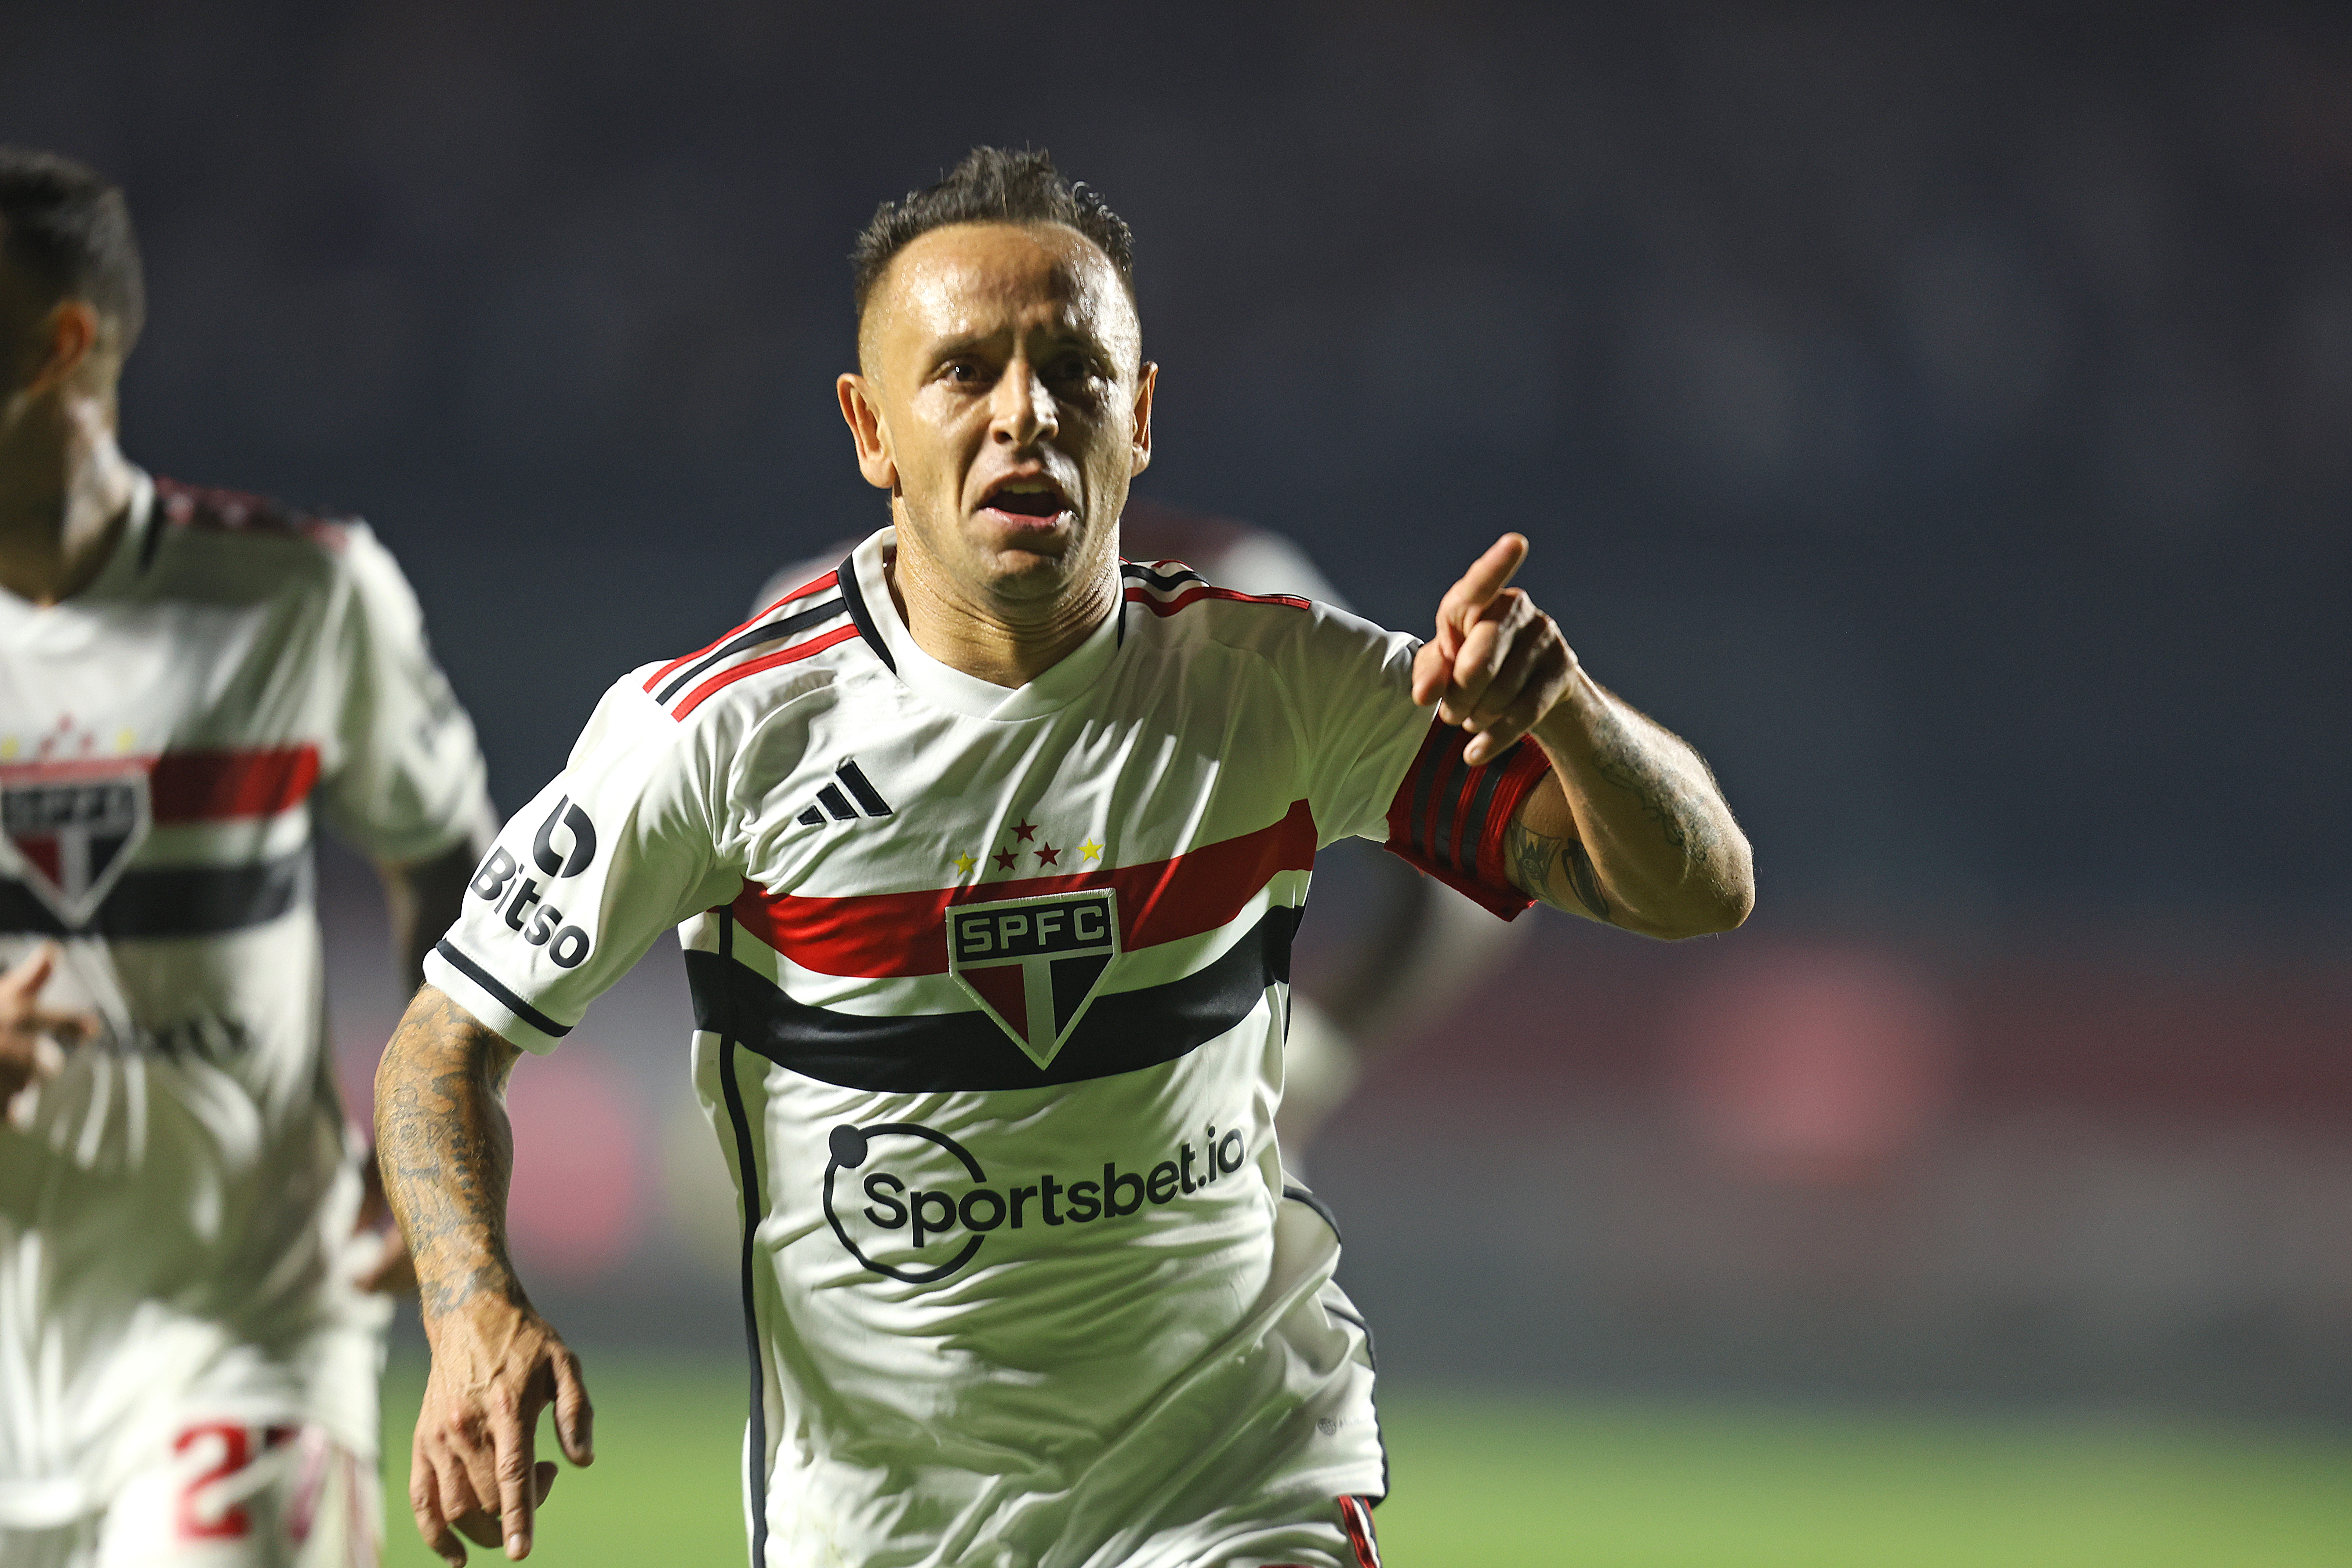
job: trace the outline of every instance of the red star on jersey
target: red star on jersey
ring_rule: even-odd
[[[1025,821],[1013,829],[1020,841],[1029,841],[1033,838],[1036,829],[1036,825]]]
[[[1057,865],[1059,852],[1048,843],[1045,843],[1034,852],[1040,865],[1050,866]]]
[[[1017,860],[1017,852],[1009,850],[992,854],[992,858],[1000,868],[1010,871],[1016,868]]]

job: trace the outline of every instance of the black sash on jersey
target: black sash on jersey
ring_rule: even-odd
[[[1176,1059],[1234,1028],[1258,1005],[1270,984],[1288,981],[1292,942],[1303,910],[1275,907],[1223,955],[1192,974],[1156,987],[1097,995],[1069,1039],[1042,1068],[982,1012],[874,1017],[799,1004],[762,975],[720,953],[689,949],[685,955],[698,1029],[723,1036],[795,1072],[842,1087],[885,1093],[1024,1089],[1108,1077]]]

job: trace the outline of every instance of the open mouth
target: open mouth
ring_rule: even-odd
[[[1027,477],[1003,480],[987,491],[982,510],[1032,521],[1050,521],[1073,508],[1060,486],[1047,477]]]

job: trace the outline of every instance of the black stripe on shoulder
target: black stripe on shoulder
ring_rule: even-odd
[[[572,1026],[561,1025],[539,1011],[509,988],[495,976],[445,938],[436,944],[435,951],[455,968],[477,984],[518,1017],[546,1035],[559,1038],[568,1034]]]
[[[858,585],[854,555],[844,560],[836,570],[844,604],[863,638],[886,668],[896,673],[895,660],[881,635]]]
[[[666,704],[682,689],[717,663],[761,644],[780,640],[825,620],[835,618],[844,613],[843,604],[831,598],[778,621],[753,627],[730,641],[677,676],[657,694],[656,701]]]
[[[1276,907],[1222,957],[1191,975],[1160,986],[1097,996],[1066,1044],[1042,1069],[982,1012],[868,1017],[813,1006],[793,1000],[768,979],[725,954],[688,949],[685,956],[698,1029],[720,1034],[796,1073],[841,1087],[880,1092],[929,1092],[1020,1089],[1084,1081],[1138,1070],[1179,1058],[1238,1026],[1265,997],[1268,985],[1288,980],[1290,948],[1301,911]]]

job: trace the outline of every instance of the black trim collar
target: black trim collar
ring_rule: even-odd
[[[860,635],[875,654],[893,674],[897,673],[895,660],[866,604],[857,580],[856,558],[854,552],[836,567],[839,588],[849,614]]]

